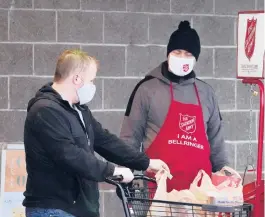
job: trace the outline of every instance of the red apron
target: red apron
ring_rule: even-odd
[[[146,151],[147,155],[152,159],[161,159],[169,166],[171,174],[174,175],[172,179],[167,181],[167,191],[169,192],[174,189],[178,190],[189,189],[190,185],[196,176],[199,170],[202,169],[211,176],[212,170],[212,166],[210,160],[210,146],[205,131],[202,108],[197,88],[194,83],[194,87],[199,105],[181,103],[174,100],[172,82],[170,85],[171,101],[167,115],[164,123],[152,144],[150,146]]]

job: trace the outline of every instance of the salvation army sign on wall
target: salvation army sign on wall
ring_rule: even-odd
[[[265,52],[265,29],[264,24],[265,26],[264,18],[265,20],[264,11],[247,11],[243,12],[239,12],[238,19],[237,45],[237,78],[264,78],[264,74],[265,66],[264,68]]]

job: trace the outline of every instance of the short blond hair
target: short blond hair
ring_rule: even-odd
[[[82,71],[88,66],[92,63],[96,64],[97,68],[98,66],[98,60],[94,57],[90,56],[85,52],[81,50],[77,49],[73,49],[71,50],[66,50],[61,53],[57,61],[56,68],[54,76],[54,82],[62,81],[63,80],[67,78],[75,69],[80,68],[80,71]]]

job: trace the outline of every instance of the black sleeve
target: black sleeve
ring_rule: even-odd
[[[80,148],[74,144],[74,140],[72,136],[67,118],[62,115],[59,111],[53,108],[47,107],[43,107],[38,110],[34,118],[33,125],[32,129],[36,136],[43,146],[44,149],[52,160],[60,167],[64,170],[71,173],[77,174],[89,180],[101,182],[107,177],[113,175],[114,169],[114,165],[107,162],[100,161],[90,152],[85,151],[84,149]]]
[[[143,153],[138,150],[133,146],[131,146],[123,142],[123,141],[113,134],[112,134],[107,130],[102,128],[101,124],[91,115],[92,119],[93,128],[95,132],[95,151],[107,160],[119,165],[123,166],[140,171],[141,170],[145,171],[149,166],[149,158]]]

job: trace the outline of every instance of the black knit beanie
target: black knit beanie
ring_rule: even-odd
[[[180,49],[185,50],[193,54],[197,61],[198,60],[200,53],[201,50],[200,39],[196,31],[190,27],[190,25],[189,21],[181,21],[176,31],[174,31],[170,37],[169,42],[167,48],[167,57],[172,50]]]

